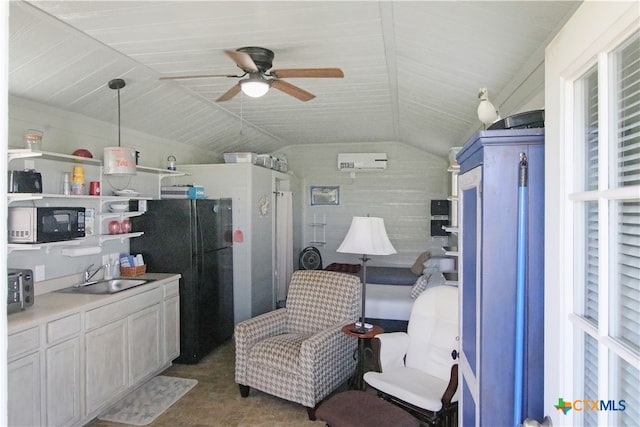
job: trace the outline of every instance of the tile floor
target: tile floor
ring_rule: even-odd
[[[198,384],[148,426],[176,427],[180,426],[261,427],[285,427],[324,426],[324,421],[309,421],[306,409],[300,405],[280,399],[252,389],[248,398],[241,398],[237,384],[234,381],[234,348],[232,340],[223,345],[194,365],[175,364],[162,373],[162,375],[196,379]],[[86,425],[92,427],[121,427],[126,425],[94,419]]]

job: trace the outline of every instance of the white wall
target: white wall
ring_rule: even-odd
[[[430,200],[435,199],[445,199],[449,194],[448,160],[424,152],[399,142],[378,143],[322,144],[289,146],[280,151],[287,155],[289,167],[295,175],[302,178],[303,239],[306,245],[313,239],[313,229],[310,225],[314,220],[314,213],[318,221],[326,214],[326,245],[319,246],[325,266],[333,262],[360,263],[357,256],[337,253],[337,249],[346,234],[353,216],[378,216],[383,218],[390,240],[399,254],[385,257],[372,257],[371,265],[411,266],[420,252],[430,249],[437,253],[446,242],[446,238],[430,236]],[[350,173],[337,171],[337,155],[346,152],[385,152],[388,156],[388,168],[383,171],[357,172],[352,179]],[[340,206],[310,206],[310,186],[340,186]]]
[[[118,126],[79,115],[56,109],[11,95],[9,99],[8,130],[8,147],[13,148],[23,148],[22,138],[27,129],[41,129],[44,133],[42,150],[65,154],[70,154],[78,148],[88,149],[96,159],[103,159],[103,147],[118,146]],[[166,168],[166,160],[169,155],[175,156],[178,164],[215,162],[220,153],[214,153],[170,140],[155,137],[126,128],[126,117],[122,117],[121,145],[140,151],[140,165],[159,168]]]
[[[9,95],[8,126],[8,147],[13,148],[23,148],[22,139],[26,130],[32,128],[42,130],[44,134],[42,150],[66,154],[71,154],[76,148],[85,148],[92,152],[94,158],[102,159],[104,147],[117,145],[117,126],[80,115],[51,108],[44,105]],[[104,254],[128,251],[128,242],[113,241],[104,244],[101,254],[77,258],[62,256],[58,247],[48,251],[35,251],[11,252],[7,257],[7,266],[11,268],[29,268],[35,270],[35,265],[43,265],[45,272],[44,280],[48,280],[80,273],[90,264],[101,265]],[[161,168],[166,167],[166,159],[170,154],[178,158],[178,164],[187,162],[194,163],[210,162],[217,157],[217,153],[206,152],[189,146],[132,131],[123,127],[121,135],[122,146],[132,146],[141,152],[140,165]],[[62,169],[70,170],[70,164],[60,166],[60,170],[47,169],[43,161],[36,161],[36,166],[41,165],[46,171],[43,175],[45,192],[57,186]],[[25,161],[19,160],[11,163],[11,169],[22,169]],[[103,194],[109,194],[109,183],[103,180]],[[132,178],[141,182],[145,174]],[[125,178],[114,178],[114,186]],[[5,161],[3,168],[5,178],[7,167]],[[36,294],[40,288],[36,282]],[[85,168],[88,174],[92,168]],[[90,179],[98,179],[97,174]]]

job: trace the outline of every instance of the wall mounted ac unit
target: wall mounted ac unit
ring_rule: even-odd
[[[339,153],[337,162],[338,170],[347,172],[356,171],[361,171],[384,170],[387,166],[387,153]]]

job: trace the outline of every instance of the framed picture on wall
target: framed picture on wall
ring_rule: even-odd
[[[310,186],[310,203],[312,206],[317,205],[339,205],[339,186]]]

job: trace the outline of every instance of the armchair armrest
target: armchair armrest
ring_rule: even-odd
[[[241,322],[236,325],[234,331],[234,336],[236,351],[235,380],[239,384],[246,384],[246,369],[248,356],[251,348],[258,342],[268,337],[278,335],[286,332],[286,321],[287,315],[286,308],[282,308],[274,311],[269,312]]]
[[[353,357],[354,352],[357,346],[357,339],[342,332],[342,328],[345,324],[352,323],[353,319],[348,319],[315,333],[302,343],[300,353],[300,369],[308,374],[300,376],[310,381],[309,389],[314,389],[316,402],[325,397],[338,386],[349,378],[353,372],[356,362]]]
[[[409,343],[409,335],[403,332],[392,332],[377,335],[373,340],[372,349],[378,354],[374,354],[374,360],[378,361],[378,365],[380,368],[380,372],[404,366],[404,358],[408,349]]]
[[[441,401],[443,405],[443,408],[450,404],[456,393],[458,389],[458,365],[457,363],[453,365],[452,364],[450,378],[448,385],[443,394]]]

